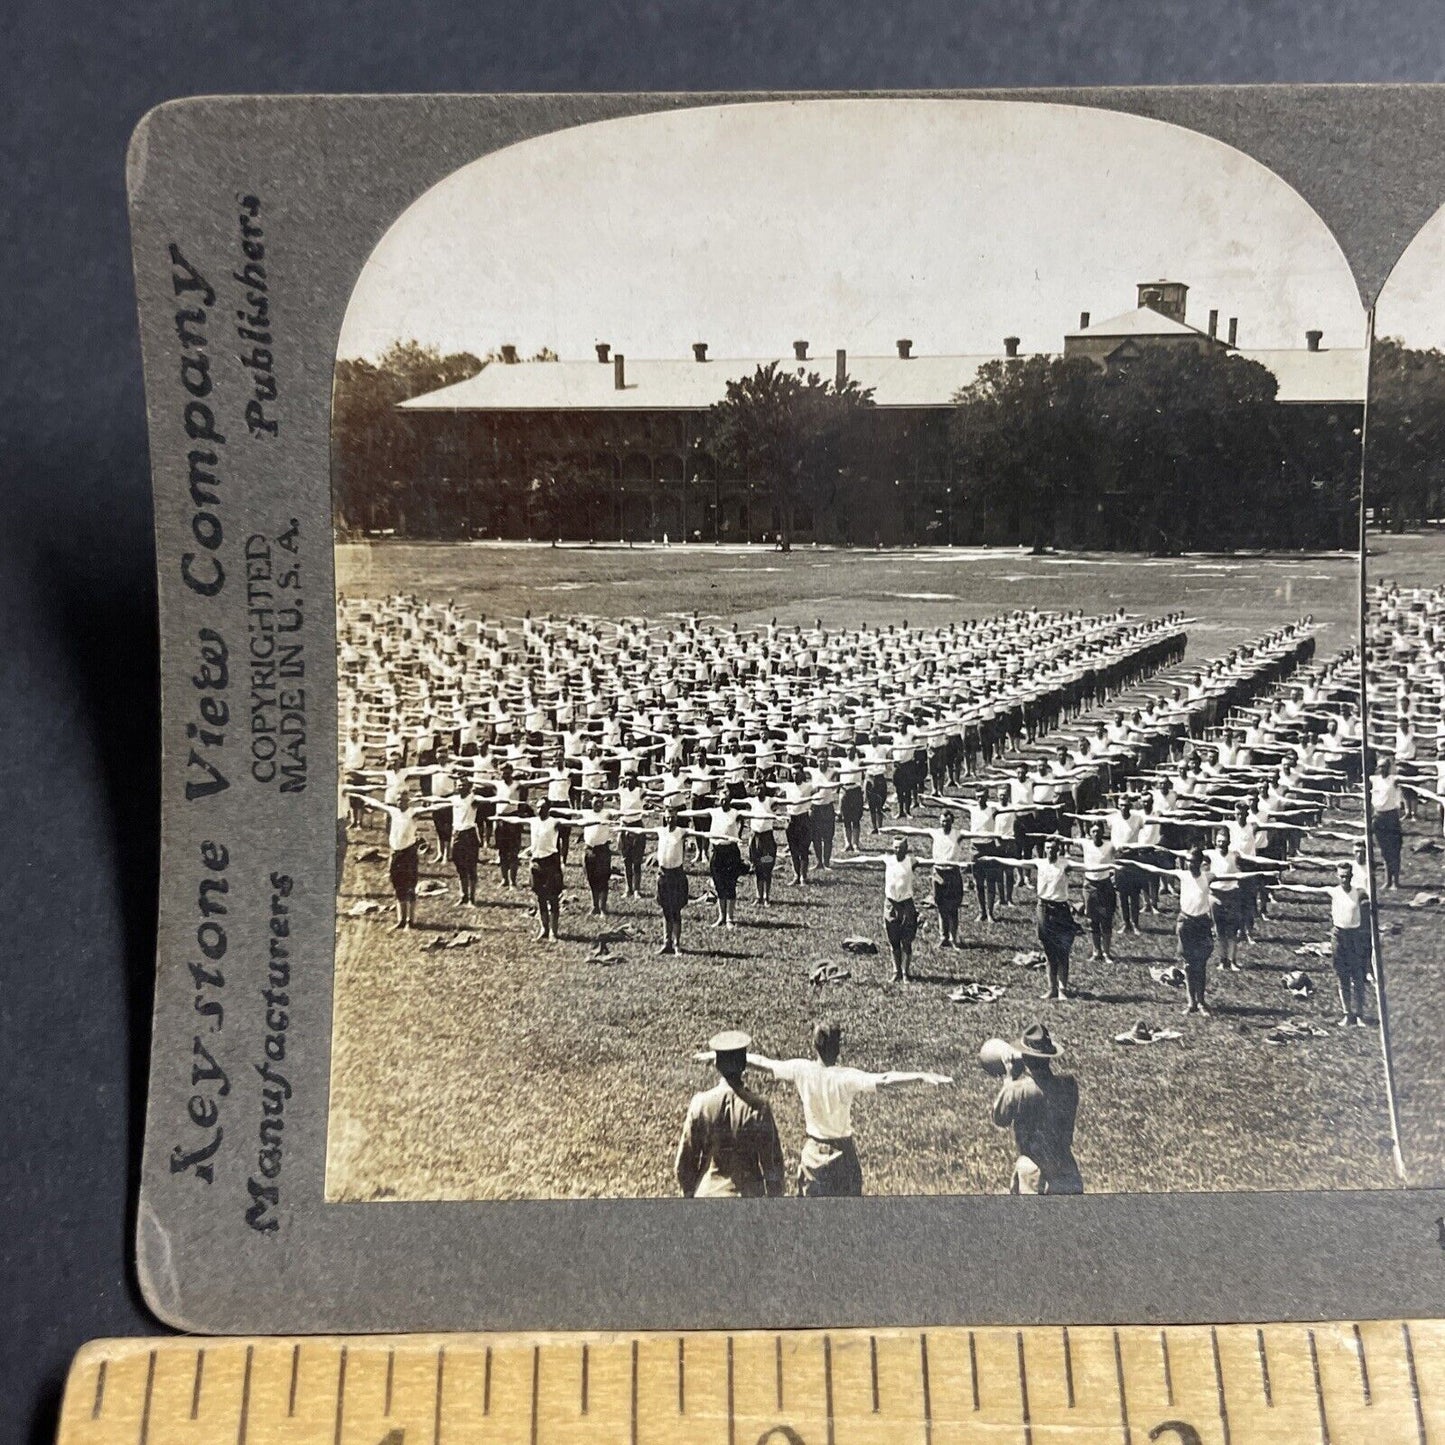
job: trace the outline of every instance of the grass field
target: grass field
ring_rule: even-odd
[[[1414,853],[1412,846],[1440,834],[1439,811],[1433,804],[1421,801],[1418,821],[1407,822],[1401,893],[1383,895],[1381,911],[1382,937],[1402,1144],[1411,1185],[1445,1187],[1445,1008],[1439,982],[1445,967],[1445,932],[1440,906],[1412,909],[1407,905],[1417,892],[1445,893],[1445,852]],[[1369,575],[1371,582],[1395,581],[1404,586],[1436,586],[1445,581],[1445,532],[1395,536],[1375,535],[1370,538]]]
[[[561,946],[535,947],[527,893],[501,894],[487,871],[478,910],[453,906],[449,866],[423,867],[448,893],[421,897],[415,934],[390,935],[385,912],[355,919],[344,912],[360,899],[388,900],[380,831],[354,837],[339,905],[328,1193],[337,1200],[673,1195],[672,1156],[688,1097],[710,1078],[689,1056],[719,1027],[743,1027],[774,1057],[803,1052],[813,1020],[832,1015],[845,1026],[845,1060],[870,1068],[931,1068],[954,1074],[954,1086],[861,1100],[854,1116],[869,1192],[968,1193],[1006,1190],[1014,1151],[987,1117],[994,1087],[975,1065],[979,1043],[1045,1017],[1082,1084],[1077,1153],[1090,1191],[1389,1187],[1393,1178],[1379,1043],[1374,1030],[1337,1031],[1305,1043],[1269,1044],[1265,1032],[1290,1015],[1332,1026],[1336,1014],[1328,962],[1297,959],[1293,948],[1328,935],[1324,908],[1284,901],[1238,976],[1210,971],[1212,1019],[1181,1018],[1179,993],[1152,982],[1146,965],[1173,959],[1172,908],[1137,939],[1118,939],[1114,968],[1094,968],[1074,949],[1079,1001],[1043,1004],[1041,975],[1011,962],[1015,951],[1033,948],[1032,893],[1024,887],[997,926],[964,925],[962,951],[938,950],[927,911],[915,956],[917,983],[893,986],[886,957],[849,957],[839,947],[850,932],[882,939],[879,870],[839,869],[806,891],[788,888],[780,866],[773,909],[748,905],[751,879],[741,880],[738,931],[713,933],[706,901],[691,907],[682,959],[656,957],[656,906],[615,896],[616,962],[604,967],[585,959],[596,936],[577,866],[569,867]],[[428,594],[492,616],[539,612],[658,616],[692,609],[745,624],[766,620],[929,624],[1027,606],[1188,613],[1191,657],[1205,657],[1309,611],[1320,622],[1322,654],[1352,642],[1356,571],[1352,558],[1234,558],[1030,557],[1018,551],[866,553],[697,549],[389,545],[338,548],[338,586],[351,595]],[[802,1140],[801,1114],[791,1089],[768,1084],[791,1168]],[[1182,1041],[1127,1048],[1112,1042],[1138,1018],[1182,1029]],[[947,989],[963,977],[1006,984],[1004,997],[988,1006],[950,1004]],[[1282,989],[1282,975],[1303,962],[1321,986],[1312,1002],[1298,1003]],[[815,991],[807,976],[824,959],[852,968],[850,980]],[[427,941],[461,926],[481,936],[471,947],[428,951]],[[694,869],[695,898],[707,881]]]

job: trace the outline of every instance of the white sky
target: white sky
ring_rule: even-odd
[[[1376,331],[1379,336],[1396,338],[1415,348],[1445,348],[1445,209],[1441,209],[1422,227],[1396,264],[1379,296],[1376,307]]]
[[[1112,112],[1025,102],[865,99],[765,103],[691,109],[586,125],[515,146],[463,167],[417,200],[385,235],[362,272],[341,331],[341,356],[375,355],[398,338],[481,354],[505,341],[589,360],[596,340],[634,357],[689,357],[692,341],[708,341],[712,358],[786,353],[793,338],[808,338],[817,356],[842,346],[857,354],[887,354],[898,337],[911,337],[919,354],[999,352],[1004,335],[1019,335],[1025,350],[1056,350],[1085,309],[1097,321],[1134,307],[1136,281],[1166,277],[1190,284],[1188,321],[1204,327],[1210,307],[1238,317],[1243,348],[1303,347],[1305,329],[1322,328],[1326,346],[1362,346],[1365,324],[1353,278],[1331,234],[1303,199],[1271,171],[1229,147],[1179,127]]]

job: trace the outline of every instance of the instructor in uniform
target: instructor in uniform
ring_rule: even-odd
[[[993,1106],[993,1121],[998,1127],[1012,1129],[1018,1152],[1010,1188],[1012,1194],[1083,1194],[1083,1182],[1072,1150],[1078,1104],[1078,1083],[1072,1075],[1053,1072],[1053,1064],[1062,1052],[1041,1022],[1030,1025],[1016,1045],[1015,1075],[1002,1086]]]
[[[784,1189],[784,1163],[778,1131],[768,1102],[743,1086],[750,1036],[742,1031],[729,1031],[714,1036],[709,1044],[721,1081],[711,1089],[693,1095],[684,1123],[675,1161],[676,1178],[684,1196],[691,1198],[782,1196]]]

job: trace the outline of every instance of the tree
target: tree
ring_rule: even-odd
[[[524,360],[532,362],[555,362],[560,360],[559,353],[547,346],[543,346]],[[501,349],[495,348],[488,351],[483,360],[486,364],[497,363],[508,364],[506,355]],[[522,359],[514,355],[512,359],[514,363]]]
[[[397,411],[397,403],[477,375],[484,363],[468,352],[446,354],[414,341],[395,342],[374,362],[361,358],[337,360],[333,383],[332,434],[332,481],[336,526],[340,532],[356,534],[381,525],[403,526],[414,478],[411,469],[416,454],[405,414]]]
[[[1366,497],[1373,510],[1397,533],[1439,515],[1441,486],[1445,476],[1445,353],[1432,349],[1411,349],[1393,337],[1376,339],[1371,356],[1369,432],[1366,459]]]
[[[1126,362],[1108,368],[1101,390],[1101,422],[1110,452],[1113,505],[1125,509],[1137,526],[1136,544],[1158,555],[1176,555],[1196,547],[1276,546],[1287,531],[1280,516],[1282,460],[1276,378],[1265,366],[1232,352],[1146,345]]]
[[[737,477],[754,477],[767,487],[778,518],[781,549],[791,551],[796,506],[835,507],[847,504],[849,475],[856,451],[860,415],[873,405],[872,394],[846,376],[841,387],[811,372],[802,377],[772,361],[758,367],[752,375],[728,382],[724,399],[710,407],[704,423],[703,446]]]
[[[1103,520],[1099,543],[1172,555],[1202,547],[1298,545],[1306,532],[1337,542],[1348,482],[1344,456],[1317,456],[1304,445],[1320,428],[1300,425],[1276,402],[1277,379],[1266,367],[1233,351],[1142,343],[1100,365],[1090,359],[1038,356],[992,361],[957,395],[950,429],[954,452],[971,498],[1016,520],[1008,531],[1028,537],[1036,553],[1053,541],[1062,512],[1091,510]]]
[[[972,500],[1017,517],[1036,554],[1053,542],[1061,505],[1092,494],[1094,460],[1098,442],[1098,398],[1102,376],[1096,364],[1085,359],[1035,355],[1022,358],[990,361],[981,366],[975,380],[957,394],[949,429],[955,458]]]

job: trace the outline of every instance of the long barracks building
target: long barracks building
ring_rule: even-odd
[[[541,537],[726,542],[771,540],[779,524],[764,482],[724,476],[703,445],[705,416],[729,383],[772,361],[810,373],[850,378],[873,393],[868,442],[858,468],[869,472],[874,502],[863,518],[795,516],[796,537],[861,543],[1010,544],[1027,538],[1027,519],[1015,508],[986,509],[969,497],[948,442],[953,399],[987,361],[1020,355],[1018,338],[1009,337],[995,355],[927,355],[904,338],[888,356],[855,356],[842,349],[815,359],[802,339],[784,356],[712,359],[705,342],[694,343],[692,359],[634,359],[598,343],[594,361],[523,362],[511,345],[473,377],[400,404],[412,502],[402,527],[412,535]],[[1263,364],[1278,379],[1277,403],[1290,409],[1309,466],[1334,468],[1343,495],[1359,472],[1359,429],[1368,368],[1365,349],[1327,349],[1319,331],[1309,331],[1298,349],[1243,350],[1234,317],[1222,331],[1214,310],[1203,330],[1187,323],[1185,284],[1163,281],[1139,284],[1136,308],[1098,322],[1085,313],[1063,340],[1064,356],[1084,356],[1109,369],[1158,346],[1235,352]],[[1059,519],[1058,540],[1073,547],[1117,546],[1118,510],[1094,500]]]

